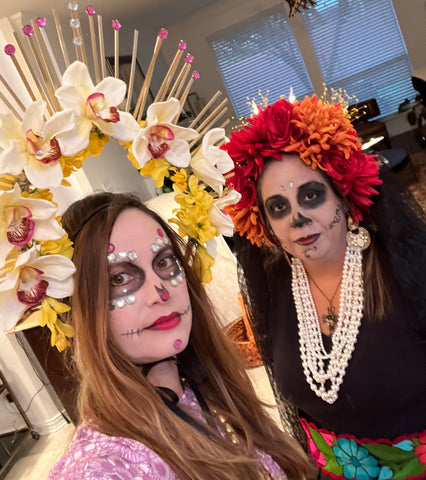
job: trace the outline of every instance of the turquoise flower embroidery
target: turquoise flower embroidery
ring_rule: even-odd
[[[413,446],[413,442],[410,440],[404,440],[394,445],[396,447],[404,451],[413,451],[414,447]]]
[[[371,456],[367,450],[364,447],[360,446],[352,439],[340,438],[337,444],[333,448],[337,461],[343,468],[344,477],[348,479],[367,480],[377,478],[380,469],[375,458]]]

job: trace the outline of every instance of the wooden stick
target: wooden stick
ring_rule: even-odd
[[[138,42],[138,30],[134,30],[132,57],[131,68],[128,88],[126,106],[126,112],[129,112],[133,93],[134,81],[135,72],[136,68],[137,50]]]
[[[46,102],[48,114],[53,115],[53,109],[49,99],[44,90],[31,64],[25,51],[18,35],[14,31],[13,33],[14,37],[20,50],[25,62],[28,69],[33,78],[38,90],[38,92],[42,98]]]
[[[142,116],[146,101],[147,96],[152,78],[153,73],[155,64],[162,44],[163,39],[158,35],[156,41],[154,48],[153,54],[150,62],[146,76],[138,98],[137,106],[133,115],[136,117],[137,115],[137,121],[140,121]]]
[[[187,77],[190,72],[191,66],[190,64],[185,64],[185,65],[182,69],[180,77],[180,80],[175,94],[174,92],[174,98],[179,98],[179,96],[181,92],[186,81]]]
[[[42,61],[33,40],[32,36],[27,36],[28,44],[29,44],[39,70],[45,84],[46,91],[51,103],[53,110],[60,110],[52,86],[48,73],[44,70]]]
[[[63,36],[61,25],[57,16],[56,11],[52,8],[52,13],[54,18],[56,29],[60,45],[64,60],[66,68],[70,65],[70,63],[66,46]]]
[[[17,96],[13,90],[8,84],[2,75],[0,73],[0,81],[4,86],[22,111],[25,112],[26,108],[19,98]]]
[[[95,76],[97,85],[100,81],[99,61],[98,56],[94,26],[93,15],[89,14],[89,27],[91,39],[92,52],[95,71]]]
[[[56,79],[58,80],[58,85],[61,85],[62,79],[62,75],[58,64],[47,35],[44,29],[41,28],[40,31],[41,36],[45,46],[51,65],[56,75]]]
[[[19,114],[13,106],[7,99],[4,94],[0,91],[0,98],[13,115],[20,121],[22,121],[23,118],[21,114]]]
[[[82,49],[80,47],[78,39],[79,37],[82,42],[81,36],[79,34],[79,29],[77,28],[73,28],[72,26],[73,40],[76,56],[78,61],[84,62]],[[73,10],[70,11],[71,17],[71,22],[75,21],[75,22],[79,21],[77,14],[77,12]]]
[[[33,90],[28,82],[26,77],[23,72],[17,60],[13,54],[11,58],[14,64],[15,68],[20,76],[20,77],[24,84],[26,89],[28,92],[30,96],[32,101],[36,101],[36,97],[33,91]]]
[[[115,78],[119,79],[119,30],[121,29],[121,25],[117,19],[116,19],[112,21],[112,27],[114,30],[114,74]]]
[[[209,115],[209,116],[205,118],[201,124],[196,128],[197,131],[201,131],[202,128],[223,108],[228,101],[228,98],[225,98]]]
[[[185,102],[188,94],[193,82],[194,82],[194,78],[192,77],[191,77],[183,94],[180,100],[180,108],[178,113],[174,119],[173,123],[177,123],[178,121]]]
[[[100,59],[102,78],[103,80],[106,76],[105,69],[105,55],[104,40],[103,31],[102,16],[98,15],[97,17],[98,21],[98,31],[99,43],[100,55]]]
[[[184,50],[178,49],[166,75],[165,76],[162,84],[155,98],[154,102],[158,102],[163,100],[165,96],[167,90],[175,73],[180,60],[183,54]]]
[[[193,128],[196,123],[201,119],[204,114],[213,104],[216,100],[222,93],[219,89],[215,94],[210,100],[203,108],[197,116],[192,122],[189,126],[189,128]]]
[[[54,83],[51,69],[51,65],[47,62],[49,58],[42,38],[40,30],[37,26],[34,20],[30,20],[34,30],[36,43],[40,53],[40,58],[42,62],[42,67],[44,70],[49,83],[54,92],[59,86]]]
[[[204,128],[204,129],[199,132],[199,136],[193,140],[192,141],[189,145],[190,148],[192,148],[207,131],[211,129],[214,124],[226,113],[228,109],[224,108],[223,110],[216,115],[216,117],[211,120]]]

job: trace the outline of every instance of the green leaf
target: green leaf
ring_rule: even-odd
[[[416,477],[421,475],[421,474],[426,472],[426,465],[419,462],[418,457],[415,457],[400,468],[396,468],[393,475],[392,480],[404,480],[408,477]]]
[[[414,458],[417,458],[413,451],[405,451],[393,446],[384,444],[375,444],[363,443],[362,445],[374,456],[379,460],[380,460],[386,465],[391,466],[396,465],[407,462]]]

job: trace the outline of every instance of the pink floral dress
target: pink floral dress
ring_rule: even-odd
[[[108,436],[95,430],[86,424],[82,424],[78,427],[68,450],[50,472],[48,480],[73,480],[77,479],[98,480],[179,480],[179,478],[165,461],[149,448],[140,442],[129,438]],[[259,460],[273,479],[286,479],[285,474],[271,457],[263,452],[257,452]],[[191,409],[196,416],[202,417],[201,409],[192,390],[187,387],[179,403]]]

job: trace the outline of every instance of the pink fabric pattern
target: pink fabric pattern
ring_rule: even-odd
[[[142,443],[128,438],[108,436],[95,430],[85,423],[78,427],[68,450],[59,462],[54,466],[49,475],[48,480],[74,480],[79,479],[96,480],[179,480],[179,478],[166,462],[153,451]],[[273,478],[286,479],[285,474],[271,457],[263,452],[257,452],[260,463],[266,468]],[[193,392],[188,387],[179,402],[191,410],[196,417],[202,418],[202,412]]]

